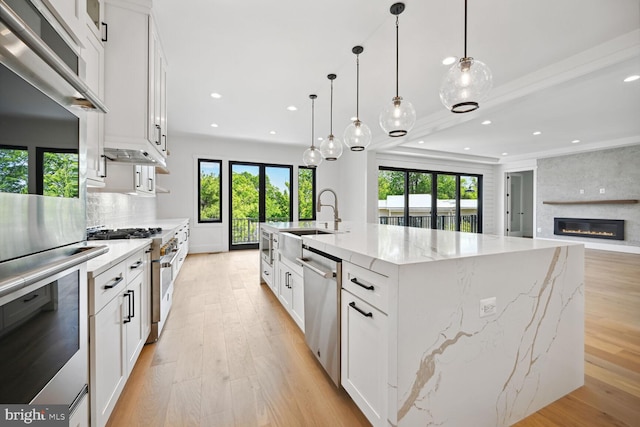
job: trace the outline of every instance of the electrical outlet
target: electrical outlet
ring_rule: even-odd
[[[584,189],[580,189],[579,192],[580,194],[584,194]]]
[[[496,297],[490,297],[492,298],[487,298],[480,300],[480,317],[486,317],[497,313],[496,301]]]
[[[540,227],[538,227],[537,230],[538,233],[541,233],[542,232],[542,228]]]
[[[599,192],[601,193],[599,194],[605,194],[605,188],[600,188]]]

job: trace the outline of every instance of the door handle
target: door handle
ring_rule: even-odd
[[[357,311],[361,314],[366,317],[373,317],[373,313],[371,312],[366,312],[361,309],[357,307],[355,302],[352,302],[348,305]]]

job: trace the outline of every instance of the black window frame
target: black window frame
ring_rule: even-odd
[[[44,195],[44,158],[46,153],[59,154],[75,154],[77,158],[78,179],[76,183],[77,191],[77,196],[68,198],[79,199],[81,194],[80,187],[80,157],[79,150],[74,148],[60,148],[40,147],[36,147],[36,167],[35,171],[36,195]],[[64,197],[62,196],[47,196],[50,197]]]
[[[404,172],[404,224],[410,225],[409,204],[409,173],[428,173],[432,175],[431,190],[431,225],[430,229],[437,229],[437,203],[438,175],[444,175],[455,176],[456,182],[456,231],[460,231],[461,219],[460,177],[476,177],[478,180],[478,203],[477,207],[478,211],[478,229],[477,234],[483,234],[483,225],[483,175],[475,173],[439,171],[385,166],[378,166],[378,172],[382,170],[400,172]]]
[[[298,183],[297,187],[298,203],[298,221],[307,221],[316,220],[316,201],[317,189],[316,182],[317,176],[316,172],[317,168],[313,167],[303,166],[298,166]],[[300,169],[309,170],[312,172],[312,218],[301,218],[300,215]]]
[[[198,158],[197,179],[198,183],[197,200],[197,212],[198,218],[197,222],[206,224],[209,223],[222,223],[224,214],[223,209],[223,195],[222,191],[223,187],[223,164],[222,160],[216,159]],[[201,208],[200,204],[201,196],[201,165],[203,162],[208,163],[219,163],[219,192],[220,196],[219,201],[219,213],[220,211],[219,219],[201,219]]]

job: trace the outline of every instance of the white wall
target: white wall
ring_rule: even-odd
[[[228,241],[229,231],[229,161],[241,161],[289,165],[293,165],[294,187],[297,180],[297,167],[303,164],[302,159],[303,147],[280,144],[263,144],[258,142],[237,140],[226,140],[188,135],[172,135],[170,153],[167,163],[170,174],[157,176],[157,184],[170,192],[157,195],[157,217],[162,218],[186,217],[191,219],[191,231],[190,252],[194,253],[227,251],[229,247]],[[197,181],[198,177],[197,162],[198,158],[217,160],[222,160],[222,223],[198,223]],[[317,190],[327,187],[334,188],[340,196],[340,174],[338,161],[333,163],[325,162],[316,170]],[[332,220],[332,209],[324,209],[318,216],[319,220]],[[293,191],[294,218],[297,218],[297,192]]]

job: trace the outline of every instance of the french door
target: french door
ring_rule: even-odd
[[[292,173],[292,166],[241,162],[230,162],[229,173],[230,193],[229,214],[229,249],[247,249],[258,248],[259,238],[259,223],[269,221],[292,221],[293,203],[291,195]]]

